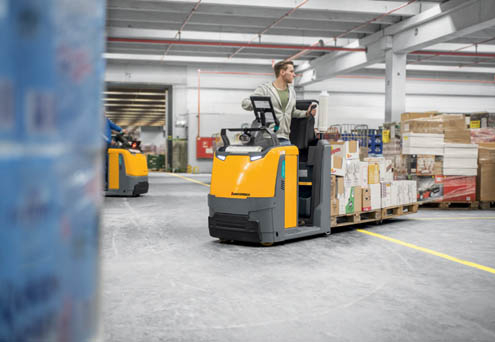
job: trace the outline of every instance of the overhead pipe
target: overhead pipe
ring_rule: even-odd
[[[452,51],[456,52],[459,51],[475,46],[477,47],[479,45],[490,41],[495,40],[495,37],[481,41],[468,45],[461,47]],[[425,60],[428,60],[440,55],[436,54],[438,55],[433,55],[425,58],[421,58],[416,61],[414,61],[407,64],[416,64],[421,62]]]
[[[280,22],[285,18],[289,16],[293,13],[299,8],[305,4],[310,0],[305,0],[290,10],[278,19],[271,24],[269,25],[260,32],[259,32],[257,36],[251,39],[250,42],[254,41],[257,38],[261,39],[261,35],[265,33],[271,28]],[[233,57],[240,52],[243,48],[244,47],[240,47],[239,49],[235,51],[232,55],[229,56],[229,59]]]
[[[199,6],[201,2],[201,0],[198,0],[197,2],[184,21],[178,31],[175,38],[180,39],[181,33],[186,24],[188,23],[193,14],[197,9]],[[168,53],[168,52],[172,46],[173,45],[169,45],[169,46],[166,50],[163,56],[164,58]]]
[[[444,56],[458,56],[469,57],[490,58],[495,58],[495,53],[482,53],[470,52],[448,51],[438,51],[424,50],[420,50],[418,51],[414,51],[409,53],[409,54],[414,55],[423,55]]]
[[[329,47],[300,45],[278,44],[262,44],[252,43],[230,42],[209,41],[179,40],[172,40],[168,39],[164,40],[154,39],[120,38],[115,37],[110,37],[106,39],[110,42],[133,43],[161,44],[207,46],[230,47],[241,47],[258,48],[279,49],[300,50],[304,49],[324,51],[338,51],[361,52],[365,52],[366,48]]]
[[[418,0],[411,0],[406,3],[396,8],[378,16],[364,23],[352,28],[351,29],[336,36],[333,39],[336,45],[337,39],[338,39],[343,37],[349,33],[356,30],[364,27],[380,19],[390,15],[395,12],[417,1]],[[290,57],[286,59],[288,61],[293,60],[305,54],[309,51],[309,49],[305,49],[301,51]],[[320,40],[310,45],[313,46],[319,45],[318,44],[324,45],[324,42],[321,44],[321,40]]]

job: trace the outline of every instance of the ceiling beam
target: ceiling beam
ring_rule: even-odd
[[[396,53],[412,52],[425,47],[440,43],[495,25],[495,1],[489,0],[453,0],[440,4],[417,16],[391,26],[360,41],[351,43],[348,47],[367,46],[367,52],[340,52],[327,54],[304,64],[297,68],[297,72],[302,73],[302,77],[298,78],[296,85],[303,86],[339,75],[355,71],[373,64],[384,62],[386,50],[393,49]]]
[[[385,13],[404,4],[404,1],[380,1],[358,0],[351,1],[335,0],[311,0],[308,4],[303,7],[307,10],[313,10],[335,12],[347,12],[369,14],[376,14]],[[256,10],[261,12],[269,9],[286,10],[294,7],[297,3],[293,0],[282,0],[260,1],[256,2],[251,0],[202,0],[198,10],[200,12],[211,7],[222,9],[228,14],[228,11],[239,11],[241,16],[243,8]],[[138,0],[124,2],[126,8],[132,9],[146,8],[147,10],[160,11],[165,11],[167,7],[179,10],[184,6],[184,12],[189,12],[198,0],[176,0],[172,1],[160,0]],[[421,3],[413,4],[395,13],[396,16],[413,16],[423,11],[435,6],[435,2],[422,1]],[[110,0],[108,5],[113,7],[117,6],[120,7],[120,1],[114,0]],[[236,12],[232,13],[236,16]]]
[[[461,1],[459,6],[453,9],[446,15],[440,16],[433,19],[418,26],[412,27],[398,33],[393,36],[393,50],[397,53],[407,53],[422,49],[438,43],[444,42],[470,34],[491,27],[495,26],[495,1],[491,0],[480,0],[476,1]]]

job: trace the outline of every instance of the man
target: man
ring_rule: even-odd
[[[107,146],[107,148],[110,148],[112,144],[113,146],[112,135],[112,130],[115,131],[120,132],[127,133],[127,131],[114,123],[109,118],[105,117],[105,133],[104,138],[106,142]]]
[[[105,116],[105,129],[103,137],[106,143],[106,147],[104,151],[104,155],[105,159],[104,163],[104,189],[108,191],[108,149],[111,148],[114,143],[112,139],[112,130],[115,131],[120,132],[127,133],[127,131],[114,123],[110,119]]]
[[[291,145],[289,139],[291,120],[293,118],[302,118],[311,115],[316,116],[316,109],[310,110],[310,108],[306,111],[296,109],[296,94],[292,84],[295,78],[294,63],[291,61],[280,61],[274,65],[275,81],[266,83],[259,86],[255,91],[253,96],[270,96],[275,112],[275,114],[280,123],[279,129],[275,132],[281,145]],[[249,111],[253,110],[252,104],[249,98],[242,100],[242,108]]]

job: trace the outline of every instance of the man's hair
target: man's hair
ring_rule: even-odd
[[[280,61],[276,63],[273,68],[274,68],[275,76],[278,78],[279,75],[281,70],[286,70],[290,64],[291,65],[294,66],[294,65],[293,61]]]

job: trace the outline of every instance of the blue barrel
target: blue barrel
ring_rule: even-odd
[[[103,118],[101,102],[104,73],[104,18],[105,8],[103,0],[0,0],[0,186],[5,195],[0,197],[0,307],[0,341],[88,341],[98,337],[99,287],[99,226],[102,201],[101,192],[101,161]]]

